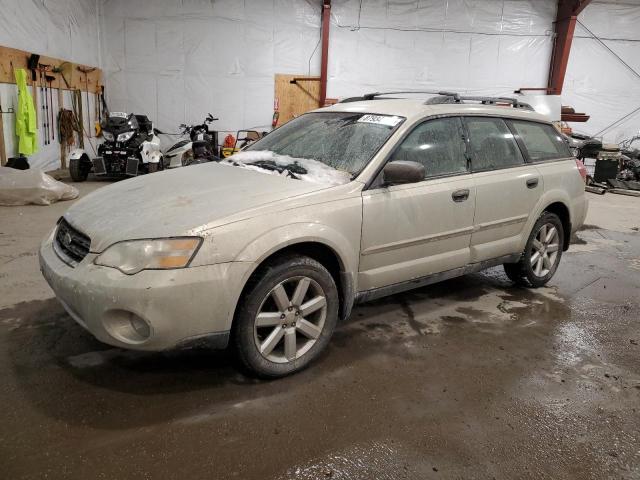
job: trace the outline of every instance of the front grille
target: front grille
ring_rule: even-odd
[[[90,243],[90,238],[74,228],[63,218],[59,222],[55,237],[55,246],[67,257],[71,260],[76,263],[80,262],[89,253]]]
[[[126,169],[126,174],[131,176],[135,176],[138,174],[138,170],[139,164],[138,159],[129,157],[127,160]]]
[[[93,160],[93,163],[94,173],[98,175],[102,175],[106,174],[106,169],[105,164],[103,158],[99,157],[98,157]]]

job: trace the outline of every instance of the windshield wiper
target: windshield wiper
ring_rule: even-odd
[[[270,171],[276,171],[281,174],[286,171],[288,176],[295,179],[300,180],[299,175],[307,174],[309,172],[304,167],[297,162],[295,162],[285,165],[281,165],[272,160],[261,160],[250,162],[240,162],[229,159],[233,165],[238,167],[247,166],[255,166],[262,169]]]

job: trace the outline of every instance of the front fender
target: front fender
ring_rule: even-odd
[[[332,227],[316,223],[296,223],[276,228],[254,239],[237,255],[234,261],[252,264],[251,268],[247,269],[240,283],[244,287],[251,276],[256,270],[268,257],[289,246],[301,243],[310,242],[320,243],[329,248],[336,254],[339,262],[342,288],[341,295],[343,300],[341,308],[341,318],[347,318],[353,305],[354,294],[357,290],[357,277],[358,245],[352,245],[345,236]],[[234,311],[241,292],[237,292],[232,311]]]
[[[84,156],[88,159],[90,158],[89,157],[85,150],[80,148],[76,148],[72,150],[71,150],[69,154],[69,159],[80,159]]]
[[[254,262],[256,267],[271,255],[291,245],[307,242],[315,242],[323,244],[333,250],[338,258],[342,270],[348,272],[355,272],[357,268],[358,249],[360,245],[354,245],[341,233],[330,226],[318,223],[302,222],[278,227],[256,238],[248,244],[239,253],[234,260],[244,262]]]
[[[143,163],[159,163],[162,157],[160,150],[160,143],[158,137],[154,135],[150,141],[146,141],[142,142],[140,154],[142,159]]]

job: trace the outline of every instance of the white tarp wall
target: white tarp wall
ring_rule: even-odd
[[[556,2],[545,0],[515,1],[493,0],[441,0],[435,1],[383,0],[334,1],[330,56],[330,81],[328,87],[330,96],[342,96],[392,88],[431,89],[445,89],[476,94],[512,94],[516,88],[546,86],[552,43],[553,22],[556,14]]]
[[[106,72],[107,98],[111,109],[147,113],[162,131],[177,131],[177,124],[200,122],[208,111],[219,117],[218,128],[228,130],[270,124],[273,111],[274,73],[286,73],[319,75],[320,55],[320,0],[155,0],[104,0],[101,5],[103,67]],[[476,93],[508,94],[520,86],[546,86],[556,7],[555,0],[333,0],[332,5],[329,62],[328,97],[348,96],[385,88],[444,88]]]
[[[594,135],[634,110],[640,108],[640,76],[636,75],[600,43],[591,36],[587,29],[598,37],[636,72],[640,72],[640,5],[635,4],[592,2],[580,15],[578,19],[586,29],[579,23],[576,27],[563,93],[563,104],[570,105],[580,112],[585,112],[591,116],[590,120],[583,124],[573,123],[574,130]],[[603,136],[606,142],[617,143],[640,132],[640,110],[633,115],[606,131]]]
[[[89,65],[100,66],[98,7],[98,0],[0,0],[0,45]],[[58,168],[60,160],[60,149],[57,133],[55,141],[48,145],[44,145],[43,131],[39,131],[40,151],[29,157],[30,166],[48,170]],[[15,134],[15,115],[3,115],[7,157],[17,156],[17,138]],[[0,98],[3,110],[16,105],[17,87],[11,84],[0,84]],[[66,91],[63,99],[65,108],[71,108],[71,95]],[[53,90],[53,102],[54,112],[58,112],[57,97],[57,90]],[[85,146],[90,150],[89,144],[85,138]],[[43,104],[38,97],[38,108]],[[93,103],[91,103],[91,112],[93,112]],[[39,116],[39,128],[41,124]]]
[[[110,109],[147,114],[162,131],[175,132],[180,123],[200,123],[209,111],[221,120],[215,124],[221,130],[235,130],[245,127],[270,125],[273,112],[274,73],[308,73],[310,58],[319,39],[320,29],[320,9],[318,1],[290,0],[159,0],[155,1],[131,0],[104,0],[101,6],[103,49],[103,66],[106,72],[106,95]],[[319,49],[311,60],[311,72],[318,75]]]
[[[110,108],[147,114],[163,131],[177,131],[177,124],[199,122],[208,111],[221,118],[217,125],[222,131],[270,124],[273,109],[274,73],[319,74],[320,52],[320,0],[32,0],[0,0],[0,44],[103,67]],[[343,97],[380,89],[449,89],[478,94],[510,94],[519,87],[541,87],[546,85],[556,7],[556,0],[333,0],[330,40],[328,97]],[[592,135],[640,105],[640,79],[578,25],[567,72],[563,102],[593,116],[587,124],[573,126]],[[635,69],[640,71],[640,5],[595,1],[588,6],[578,19]],[[639,113],[606,132],[606,141],[618,141],[639,131]],[[59,148],[56,141],[31,158],[34,165],[57,167]],[[14,155],[13,116],[4,115],[7,155]],[[15,85],[0,85],[3,106],[10,106],[15,98]],[[71,106],[68,94],[64,106]]]

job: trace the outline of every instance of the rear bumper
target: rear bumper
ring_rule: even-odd
[[[582,195],[574,204],[574,211],[571,219],[572,223],[571,233],[572,235],[582,228],[584,224],[586,217],[588,209],[588,200],[586,195]]]
[[[74,268],[62,261],[54,251],[51,236],[41,246],[39,258],[42,273],[60,301],[72,318],[102,342],[124,348],[156,351],[186,346],[196,343],[222,348],[226,346],[236,301],[241,290],[241,281],[252,264],[243,262],[236,262],[165,271],[143,271],[131,276],[123,274],[116,269],[98,266],[93,263],[95,255],[91,253]]]

